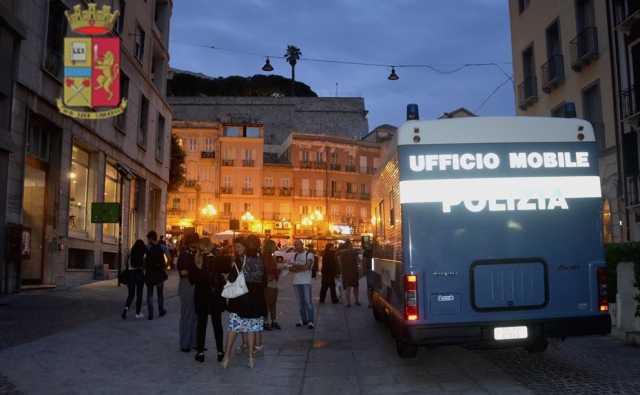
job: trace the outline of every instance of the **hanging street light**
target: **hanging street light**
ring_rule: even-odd
[[[390,75],[388,76],[388,80],[390,80],[394,81],[399,79],[399,76],[396,74],[395,69],[393,66]]]
[[[271,65],[269,57],[266,57],[266,61],[263,67],[262,66],[262,70],[266,72],[270,72],[274,70],[273,66]]]
[[[208,205],[203,208],[202,208],[201,212],[203,216],[208,217],[212,217],[216,215],[217,215],[217,211],[213,205],[209,204]]]
[[[248,211],[241,216],[241,220],[246,221],[244,222],[249,222],[254,220],[256,218]]]

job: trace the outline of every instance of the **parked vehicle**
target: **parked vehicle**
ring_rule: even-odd
[[[388,323],[396,340],[398,354],[403,357],[415,357],[419,345],[474,344],[497,346],[523,346],[533,353],[546,350],[548,338],[609,334],[611,326],[607,296],[607,276],[601,238],[601,191],[598,167],[598,148],[591,123],[576,119],[511,117],[507,118],[466,118],[431,121],[408,121],[398,131],[397,149],[392,149],[373,189],[375,209],[373,313],[376,319]]]

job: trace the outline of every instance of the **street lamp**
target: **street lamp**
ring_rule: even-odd
[[[393,66],[390,75],[388,76],[388,80],[390,80],[394,81],[399,79],[399,76],[397,75],[394,67]]]
[[[248,211],[241,216],[241,220],[245,221],[246,222],[250,222],[254,220],[256,218]]]
[[[266,72],[270,72],[274,70],[273,66],[270,64],[270,60],[268,56],[264,65],[262,68],[262,70]]]
[[[208,205],[203,208],[202,207],[201,214],[204,216],[209,218],[214,216],[217,215],[217,211],[213,205],[209,204]]]

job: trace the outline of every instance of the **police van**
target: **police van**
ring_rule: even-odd
[[[522,346],[533,352],[546,350],[549,338],[609,334],[611,326],[607,296],[607,276],[602,242],[601,191],[598,169],[598,150],[592,126],[584,120],[534,117],[477,118],[471,117],[431,121],[408,121],[398,129],[395,142],[386,147],[386,159],[372,191],[372,224],[374,228],[374,257],[371,262],[374,318],[388,323],[396,340],[398,354],[403,357],[415,357],[419,345],[464,344],[499,346]]]

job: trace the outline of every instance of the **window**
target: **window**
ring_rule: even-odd
[[[245,176],[244,179],[243,185],[245,189],[251,189],[252,187],[252,177],[250,176]]]
[[[223,178],[223,187],[226,188],[231,188],[232,186],[232,177],[229,175],[224,175]]]
[[[365,184],[361,184],[360,186],[360,190],[362,194],[367,194],[367,185]]]
[[[241,127],[231,126],[226,126],[225,128],[224,126],[223,136],[228,137],[242,137],[243,133],[242,129]]]
[[[138,135],[137,142],[139,146],[146,149],[147,141],[147,132],[149,112],[149,102],[147,98],[143,95],[141,95],[141,103],[139,119],[138,124]]]
[[[360,210],[360,215],[361,219],[366,221],[367,217],[367,208],[365,207],[361,207]]]
[[[309,151],[305,150],[302,150],[301,153],[301,160],[304,162],[309,162]]]
[[[120,82],[121,98],[127,98],[129,93],[129,79],[127,75],[120,71]],[[127,110],[125,109],[124,113],[114,118],[114,123],[117,128],[122,132],[126,133],[126,118]]]
[[[603,119],[600,87],[599,82],[595,82],[585,89],[582,94],[584,115],[584,119],[589,121],[593,126],[597,144],[602,151],[606,146],[605,129]]]
[[[168,14],[168,4],[166,0],[156,0],[154,16],[155,24],[158,30],[162,33],[164,33],[166,28],[166,22]]]
[[[349,193],[353,193],[353,184],[351,183],[346,183],[346,192]]]
[[[157,128],[156,143],[156,158],[159,162],[163,162],[164,158],[165,136],[165,118],[160,114],[158,114]]]
[[[320,196],[320,197],[324,195],[324,181],[320,179],[317,179],[315,184],[316,192],[316,196]]]
[[[232,211],[231,207],[231,203],[227,202],[223,203],[223,211],[225,215],[230,216],[231,216]]]
[[[196,207],[196,198],[189,198],[188,201],[188,210],[191,211],[195,211]]]
[[[273,178],[269,176],[268,176],[264,178],[264,186],[267,187],[273,187]]]
[[[250,203],[244,203],[244,210],[245,214],[246,212],[250,212],[252,207]]]
[[[288,178],[282,178],[281,181],[281,186],[284,188],[289,188],[290,184],[290,179]]]
[[[210,174],[209,167],[199,167],[199,175],[198,177],[199,181],[209,181],[210,179]]]
[[[27,138],[27,153],[31,156],[44,162],[49,161],[50,143],[51,125],[41,117],[33,115],[29,117],[29,128]]]
[[[126,5],[126,0],[120,0],[119,3],[119,9],[118,7],[119,13],[116,29],[119,34],[123,34],[125,25]]]
[[[165,65],[166,63],[163,55],[159,53],[154,51],[152,62],[151,77],[153,83],[160,92],[164,94],[164,82],[166,73],[165,72]]]
[[[367,157],[365,156],[360,156],[360,172],[363,173],[367,173],[368,169],[367,162]]]
[[[135,41],[135,49],[134,53],[137,60],[142,64],[144,60],[145,43],[146,35],[143,29],[138,25],[136,26]]]
[[[63,75],[64,45],[64,40],[67,30],[67,20],[65,15],[66,7],[62,1],[58,0],[50,0],[48,9],[47,42],[44,64],[44,69],[59,79],[62,79]]]
[[[332,206],[331,209],[331,215],[334,220],[339,216],[340,212],[339,207],[337,206]]]
[[[176,210],[179,210],[181,206],[181,199],[179,198],[173,198],[172,204],[172,208]]]
[[[309,196],[309,180],[307,179],[302,179],[302,188],[301,192],[302,196]]]
[[[72,151],[72,157],[71,170],[68,176],[70,180],[69,205],[69,231],[75,233],[87,233],[88,223],[87,217],[89,204],[89,174],[90,156],[88,152],[73,144]]]
[[[246,161],[250,161],[252,160],[254,156],[253,153],[254,151],[249,149],[245,149],[247,150],[244,150],[244,158]]]
[[[332,151],[330,155],[331,163],[333,164],[337,164],[338,160],[338,156],[336,151]]]
[[[301,206],[300,207],[300,211],[301,215],[308,215],[309,213],[309,207],[305,205]]]
[[[259,138],[260,136],[260,128],[258,127],[246,127],[245,132],[245,136],[249,138]]]
[[[197,139],[195,138],[188,138],[187,140],[188,144],[188,148],[190,152],[196,152],[197,150]]]
[[[585,30],[586,28],[595,27],[596,24],[595,19],[595,12],[594,7],[593,0],[576,0],[576,21],[577,33],[579,34]]]
[[[338,191],[337,185],[337,181],[333,180],[332,180],[330,184],[331,190],[331,194],[333,195],[337,193]]]
[[[519,9],[519,13],[525,12],[523,11],[529,6],[530,0],[518,0]]]
[[[120,202],[120,189],[119,174],[117,168],[112,164],[107,162],[105,171],[104,194],[104,202]],[[112,241],[116,239],[118,235],[118,228],[119,224],[103,224],[103,240],[108,240]]]
[[[346,216],[349,217],[353,217],[354,208],[351,206],[347,206],[346,209]]]
[[[214,149],[214,142],[213,138],[208,138],[210,137],[206,138],[205,137],[204,143],[205,145],[204,150],[208,152],[212,152]]]

